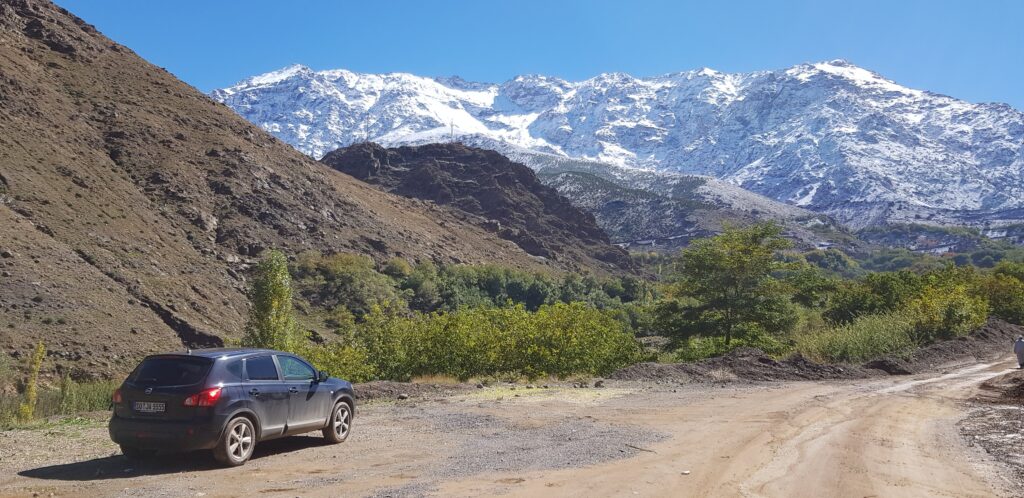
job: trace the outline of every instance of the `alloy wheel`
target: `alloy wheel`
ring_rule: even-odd
[[[253,447],[252,428],[246,423],[240,421],[233,425],[230,431],[228,443],[228,452],[232,459],[239,461],[245,460],[249,455]]]
[[[348,404],[344,403],[339,403],[334,415],[334,431],[339,439],[343,439],[347,436],[350,429],[351,419],[351,413]]]

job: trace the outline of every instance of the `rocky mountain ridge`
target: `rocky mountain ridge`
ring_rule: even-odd
[[[473,144],[473,137],[531,151],[622,166],[709,176],[779,201],[829,215],[854,228],[904,222],[1001,226],[1024,220],[1024,113],[1003,104],[974,104],[929,92],[907,88],[843,60],[795,65],[785,69],[731,74],[703,69],[641,79],[617,72],[575,82],[539,75],[520,76],[500,84],[466,82],[457,78],[427,78],[404,73],[364,74],[343,70],[316,71],[298,65],[251,78],[211,94],[248,119],[315,158],[338,147],[370,139],[388,146],[446,141],[452,136]]]

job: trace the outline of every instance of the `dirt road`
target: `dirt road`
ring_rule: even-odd
[[[318,436],[298,437],[261,444],[253,461],[240,469],[218,469],[207,456],[194,455],[134,466],[122,458],[107,440],[101,422],[57,426],[47,430],[0,432],[0,495],[79,496],[416,496],[426,494],[450,496],[807,496],[994,496],[1019,494],[1020,488],[980,449],[966,445],[955,425],[963,415],[963,402],[982,381],[1009,370],[1009,361],[968,367],[941,374],[839,382],[799,382],[725,387],[611,382],[605,389],[527,389],[489,388],[446,398],[369,404],[361,410],[352,439],[340,446],[324,446]]]

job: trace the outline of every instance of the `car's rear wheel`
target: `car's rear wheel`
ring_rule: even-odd
[[[251,421],[245,417],[236,417],[229,422],[226,429],[214,451],[214,456],[218,462],[230,466],[238,466],[244,464],[251,456],[256,444],[255,430]]]
[[[346,440],[350,433],[352,421],[352,408],[350,404],[344,401],[340,401],[334,406],[328,426],[324,428],[322,432],[325,439],[332,443],[340,443]]]
[[[120,448],[123,455],[130,460],[141,460],[149,458],[156,454],[156,450],[146,450],[130,446],[121,445]]]

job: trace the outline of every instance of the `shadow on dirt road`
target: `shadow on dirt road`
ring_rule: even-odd
[[[20,476],[41,479],[52,479],[66,481],[95,481],[132,478],[141,476],[169,474],[183,472],[199,472],[224,468],[213,459],[211,452],[201,452],[163,454],[141,461],[131,461],[120,455],[99,458],[78,462],[40,467],[19,472]],[[257,461],[261,458],[327,445],[323,438],[315,436],[294,436],[260,443],[256,448],[251,461]]]

